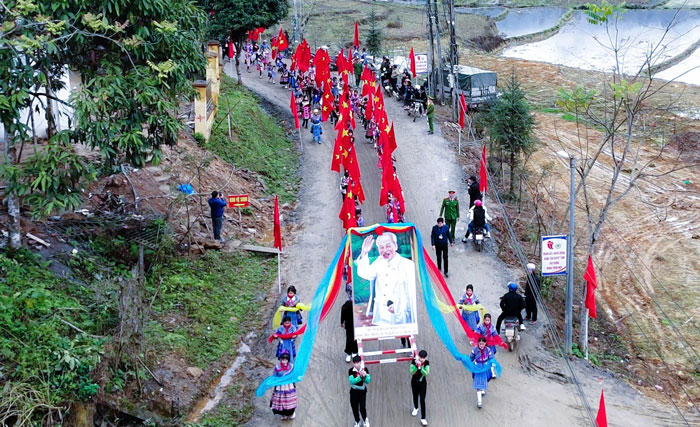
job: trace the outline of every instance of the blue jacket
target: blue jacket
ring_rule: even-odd
[[[224,200],[216,198],[211,198],[208,200],[211,210],[211,216],[214,218],[222,217],[224,212],[224,208],[227,206],[227,202]]]
[[[447,246],[448,242],[453,243],[453,240],[451,236],[449,231],[449,227],[445,224],[443,224],[442,227],[435,225],[433,226],[431,234],[431,246]]]

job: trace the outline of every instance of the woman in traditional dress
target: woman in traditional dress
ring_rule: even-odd
[[[313,136],[313,140],[320,144],[322,143],[321,138],[323,131],[321,121],[322,123],[322,118],[320,114],[318,109],[314,109],[310,119],[311,121],[311,128],[310,132],[311,132]]]
[[[489,339],[493,340],[493,337],[498,337],[499,335],[496,330],[495,326],[493,325],[491,316],[488,312],[484,316],[483,323],[476,328],[475,331],[476,332],[487,339],[487,344],[489,341]],[[495,345],[488,345],[494,355],[496,354],[497,350]],[[493,378],[497,378],[497,374],[493,365],[491,369]]]
[[[285,315],[283,318],[282,323],[273,335],[274,338],[278,338],[280,340],[278,346],[276,354],[278,358],[285,352],[289,353],[290,362],[293,362],[296,356],[295,337],[289,337],[289,335],[297,331],[297,327],[293,325],[289,316]]]
[[[478,296],[474,292],[472,284],[468,284],[464,293],[459,300],[459,304],[468,306],[475,305],[480,303]],[[479,313],[478,310],[471,311],[463,308],[462,311],[462,317],[471,329],[475,331],[480,321]]]
[[[281,299],[280,305],[286,307],[296,307],[299,302],[299,299],[296,294],[297,292],[295,286],[292,285],[287,288],[287,293]],[[301,310],[296,311],[285,311],[284,315],[290,318],[292,325],[301,325],[302,321]]]
[[[282,420],[291,419],[295,418],[295,412],[297,405],[297,391],[294,383],[289,384],[279,385],[274,387],[270,405],[274,414],[280,415]],[[276,377],[281,377],[289,374],[293,370],[293,365],[290,361],[290,354],[284,351],[279,357],[279,363],[274,367],[273,374]]]
[[[477,368],[482,368],[493,363],[491,361],[494,356],[492,351],[486,344],[486,338],[480,336],[477,346],[474,347],[470,355],[470,359],[474,362]],[[477,373],[472,373],[473,383],[473,387],[477,393],[477,405],[480,410],[482,406],[482,397],[486,394],[488,383],[492,378],[492,373],[490,368]]]

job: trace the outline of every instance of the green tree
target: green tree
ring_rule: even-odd
[[[379,28],[376,13],[374,9],[371,9],[368,19],[369,19],[369,30],[367,35],[366,44],[369,53],[375,56],[379,55],[381,52],[381,47],[383,36],[382,30]]]
[[[246,0],[199,0],[205,10],[210,14],[207,24],[207,32],[209,37],[218,40],[226,40],[230,37],[236,48],[236,68],[238,84],[242,84],[242,77],[240,71],[240,56],[244,43],[248,36],[248,32],[256,28],[265,28],[269,30],[282,19],[287,16],[289,6],[287,0],[260,0],[256,1]],[[268,37],[277,34],[268,35]]]
[[[534,142],[531,135],[535,120],[530,111],[529,105],[515,75],[513,73],[502,94],[492,106],[488,114],[488,128],[492,146],[498,149],[507,155],[510,169],[510,187],[509,192],[512,197],[514,193],[514,187],[515,171],[521,154],[528,151]]]
[[[80,189],[95,176],[95,168],[73,150],[75,144],[84,144],[100,153],[103,170],[112,171],[123,163],[141,166],[160,159],[161,145],[174,145],[182,125],[177,116],[179,96],[192,94],[191,79],[204,70],[206,61],[201,49],[205,16],[194,4],[186,0],[145,0],[126,5],[118,0],[87,3],[81,0],[10,0],[4,2],[0,17],[0,118],[5,128],[5,151],[0,169],[0,180],[6,183],[10,216],[11,246],[19,247],[19,209],[23,203],[31,205],[33,214],[42,215],[65,209],[74,209],[81,204]],[[81,73],[81,86],[73,91],[69,102],[59,100],[54,94],[64,86],[60,78],[70,69]],[[70,128],[58,131],[56,125],[58,112],[51,107],[54,102],[67,104],[73,111]],[[39,140],[31,110],[37,110],[44,105],[48,126],[46,138]]]

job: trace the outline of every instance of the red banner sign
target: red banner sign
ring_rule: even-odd
[[[230,195],[227,197],[228,203],[228,208],[234,208],[249,207],[249,195],[245,194],[240,195]]]

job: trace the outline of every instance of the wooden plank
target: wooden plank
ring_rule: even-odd
[[[27,237],[47,247],[51,247],[50,243],[49,243],[38,237],[30,233],[26,233],[26,237]]]
[[[254,245],[250,245],[246,244],[247,245],[240,245],[239,248],[242,249],[250,251],[268,253],[272,254],[276,254],[280,253],[278,249],[274,247],[266,247]]]

